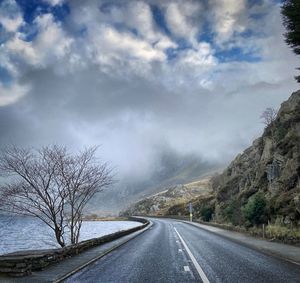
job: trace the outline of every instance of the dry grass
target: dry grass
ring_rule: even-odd
[[[289,228],[285,226],[275,225],[271,225],[273,224],[266,226],[266,236],[269,238],[273,238],[281,241],[288,242],[292,241],[292,242],[296,241],[296,242],[300,243],[300,228]]]
[[[264,235],[267,240],[282,242],[287,244],[300,245],[300,228],[294,227],[290,227],[279,225],[274,224],[270,224],[265,227],[265,235]],[[231,224],[217,223],[212,222],[206,223],[208,222],[198,221],[202,223],[217,227],[232,231],[248,234],[255,237],[263,238],[263,232],[262,227],[252,227],[247,229],[244,227],[239,226],[235,226]]]

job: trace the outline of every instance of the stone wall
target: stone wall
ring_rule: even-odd
[[[81,253],[90,248],[115,240],[121,237],[142,229],[146,227],[149,223],[149,221],[145,219],[132,217],[128,219],[132,221],[138,221],[144,224],[127,230],[117,232],[112,234],[80,242],[80,243],[62,248],[55,249],[41,250],[35,250],[18,252],[7,255],[0,256],[0,273],[6,274],[10,276],[16,276],[16,277],[28,275],[33,271],[39,271],[52,264]]]

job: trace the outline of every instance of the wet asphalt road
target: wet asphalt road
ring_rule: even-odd
[[[205,230],[175,220],[157,219],[152,219],[153,225],[150,229],[84,269],[66,280],[66,282],[106,282],[124,282],[205,282],[206,278],[210,282],[252,282],[285,282],[289,283],[300,282],[300,266],[264,254]],[[192,256],[196,262],[196,267],[192,260]],[[192,255],[187,252],[187,248]]]

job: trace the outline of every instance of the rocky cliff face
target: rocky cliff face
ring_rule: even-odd
[[[247,202],[250,197],[259,191],[265,196],[266,204],[264,216],[264,221],[279,222],[282,224],[290,224],[288,223],[300,224],[300,91],[292,94],[290,98],[282,104],[275,121],[268,126],[261,137],[254,141],[252,146],[236,157],[223,173],[213,179],[213,188],[216,196],[215,213],[215,220],[222,222],[230,222],[236,225],[243,225],[242,208]]]

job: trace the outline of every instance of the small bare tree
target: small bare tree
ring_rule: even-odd
[[[101,191],[112,183],[111,170],[106,163],[102,163],[97,160],[95,156],[96,148],[90,148],[83,151],[76,155],[70,154],[64,147],[54,146],[45,147],[40,150],[26,149],[15,147],[10,147],[3,150],[0,159],[0,169],[1,175],[7,177],[7,184],[1,187],[0,195],[0,209],[6,211],[22,215],[27,215],[36,217],[40,219],[54,231],[56,240],[61,247],[65,246],[67,242],[73,243],[78,243],[82,219],[83,210],[90,199],[97,193]]]
[[[267,127],[272,124],[275,120],[277,116],[277,110],[273,109],[275,108],[268,107],[270,108],[266,108],[263,112],[260,117],[262,121],[262,123],[266,125],[266,127]]]
[[[97,147],[93,147],[85,150],[77,155],[63,155],[59,157],[58,164],[59,171],[58,175],[60,179],[59,183],[63,184],[67,196],[65,200],[67,205],[68,215],[68,221],[67,221],[70,232],[70,240],[72,244],[77,243],[79,239],[80,231],[82,223],[83,210],[90,199],[104,188],[112,184],[113,180],[112,179],[111,170],[107,163],[100,163],[95,157]]]

